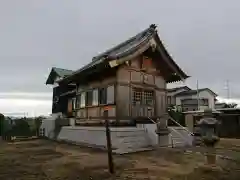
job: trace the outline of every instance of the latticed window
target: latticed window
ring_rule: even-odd
[[[133,105],[150,105],[150,106],[154,104],[154,92],[150,90],[147,90],[139,88],[133,88],[133,100],[132,98],[133,102],[132,100]]]
[[[141,104],[142,100],[142,89],[137,88],[133,88],[133,102],[131,102],[135,105],[137,105]]]
[[[154,96],[153,93],[154,95],[153,91],[148,91],[144,90],[143,93],[143,100],[144,100],[143,104],[146,105],[153,105],[154,100]]]

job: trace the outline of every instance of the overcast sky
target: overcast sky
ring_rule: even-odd
[[[232,99],[240,99],[239,71],[240,67],[240,3],[236,0],[227,1],[223,0],[150,0],[146,1],[134,0],[103,0],[99,1],[95,0],[11,0],[0,0],[0,112],[16,112],[20,111],[35,114],[49,113],[51,109],[51,88],[44,84],[52,66],[76,70],[90,61],[92,57],[134,35],[154,23],[158,26],[159,35],[167,49],[174,59],[187,74],[192,77],[184,83],[196,89],[196,80],[199,79],[199,88],[208,87],[224,98],[227,94],[224,88],[227,78],[230,82],[230,94]]]

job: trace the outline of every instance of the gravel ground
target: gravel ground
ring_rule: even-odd
[[[238,143],[227,140],[222,141],[219,145],[219,152],[223,153],[229,151],[233,160],[223,160],[219,161],[220,168],[216,168],[214,169],[204,166],[205,157],[200,153],[195,153],[196,151],[192,149],[193,153],[187,153],[178,149],[166,148],[162,148],[154,151],[123,155],[114,155],[115,175],[110,175],[108,172],[108,164],[106,152],[71,145],[57,143],[45,140],[35,140],[12,143],[0,142],[0,180],[74,180],[78,179],[87,180],[91,179],[95,180],[132,179],[141,180],[145,179],[154,180],[184,180],[196,180],[200,179],[211,180],[239,180],[240,174],[240,164],[237,158],[240,154],[240,147]],[[240,146],[240,140],[238,141]]]

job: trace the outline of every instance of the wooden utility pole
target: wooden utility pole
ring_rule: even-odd
[[[106,131],[107,148],[108,154],[108,158],[109,172],[112,174],[114,174],[114,167],[112,153],[111,135],[111,133],[109,127],[109,122],[107,116],[108,118],[108,111],[106,110],[104,110],[105,123]]]
[[[197,104],[198,112],[200,110],[200,106],[199,97],[199,84],[197,79]]]

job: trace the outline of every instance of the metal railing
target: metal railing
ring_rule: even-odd
[[[193,133],[187,129],[187,128],[183,126],[172,118],[172,117],[169,116],[169,119],[179,126],[184,130],[187,132],[189,132],[187,133],[191,135],[194,136],[194,133]]]
[[[174,146],[173,141],[173,137],[171,133],[169,134],[171,138],[171,146],[173,149]],[[154,123],[156,126],[157,124],[154,120],[149,117],[147,118]]]
[[[187,129],[187,128],[183,126],[172,118],[170,115],[169,118],[167,119],[169,119],[180,127],[185,131],[189,134],[188,135],[194,136],[194,133],[193,133]],[[177,132],[174,128],[171,128],[173,131],[180,135],[180,137],[186,141],[187,141],[188,144],[192,144],[189,139],[184,137],[181,133]]]
[[[170,129],[175,132],[175,133],[179,135],[179,137],[189,144],[191,144],[189,139],[183,136],[183,135],[173,128]]]
[[[172,118],[169,116],[168,120],[169,119],[179,126],[189,134],[192,136],[193,136],[195,135],[186,128],[180,124]],[[189,144],[190,144],[189,139],[185,138],[183,135],[173,128],[170,129],[173,130],[177,135],[178,133],[179,137]],[[174,138],[172,134],[171,133],[169,134],[171,138],[171,144],[173,148],[174,146],[173,142],[173,138]],[[150,120],[155,124],[157,124],[156,122],[149,117],[147,118]]]

